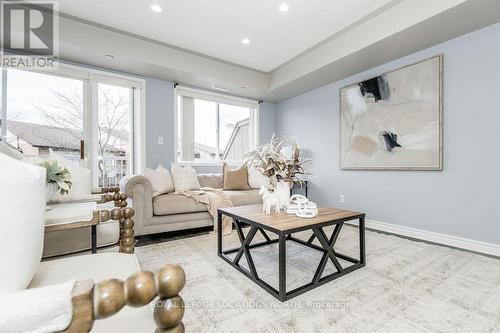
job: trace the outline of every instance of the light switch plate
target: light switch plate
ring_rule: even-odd
[[[164,137],[158,137],[158,143],[159,145],[163,145],[164,143]]]

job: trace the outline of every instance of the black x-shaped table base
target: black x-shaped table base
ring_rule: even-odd
[[[266,233],[263,228],[249,223],[240,221],[233,216],[233,224],[239,238],[241,245],[240,247],[227,250],[222,250],[222,234],[221,230],[222,224],[222,212],[219,211],[218,218],[218,255],[232,266],[245,275],[280,301],[285,301],[290,299],[365,266],[366,265],[365,246],[365,225],[364,216],[359,218],[360,259],[356,259],[341,253],[335,251],[334,247],[339,235],[345,221],[332,221],[331,225],[335,226],[331,236],[328,238],[323,229],[323,226],[315,226],[311,228],[312,232],[312,236],[306,241],[292,236],[292,234],[279,234],[277,238],[272,239]],[[317,267],[311,282],[287,292],[286,289],[286,240],[294,241],[308,247],[322,252],[323,254]],[[256,269],[250,249],[272,244],[279,243],[279,285],[278,290],[260,278]],[[322,275],[329,259],[336,268],[336,272],[323,276]],[[252,241],[258,232],[262,234],[266,240],[252,244]],[[240,261],[244,254],[248,265],[248,269],[240,265]],[[347,267],[343,267],[339,261],[339,258],[353,264]],[[245,237],[242,230],[242,226],[250,225],[250,229]],[[320,246],[313,243],[314,238],[318,239]],[[235,258],[229,258],[228,254],[236,253]]]

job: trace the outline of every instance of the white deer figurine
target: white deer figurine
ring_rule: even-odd
[[[264,212],[269,215],[271,214],[271,210],[273,206],[276,213],[279,213],[281,205],[280,204],[280,198],[277,192],[269,192],[269,191],[265,186],[261,186],[259,192],[260,195],[262,195],[263,203],[263,212]]]

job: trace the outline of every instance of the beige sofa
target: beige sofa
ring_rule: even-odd
[[[152,184],[146,177],[137,175],[132,175],[123,178],[121,182],[121,191],[127,194],[132,201],[132,206],[135,212],[134,220],[135,224],[135,236],[210,226],[213,226],[214,222],[212,217],[209,213],[205,204],[195,202],[195,200],[179,194],[173,193],[164,194],[153,197]],[[250,205],[262,203],[261,197],[258,193],[258,189],[244,190],[224,191],[231,199],[234,206]],[[223,178],[222,174],[199,174],[198,179],[201,187],[222,188]]]

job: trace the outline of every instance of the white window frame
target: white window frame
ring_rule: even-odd
[[[134,104],[133,113],[131,116],[133,120],[133,144],[131,147],[131,154],[133,158],[131,172],[141,174],[146,166],[146,80],[136,77],[70,64],[62,63],[58,63],[57,67],[48,69],[36,69],[14,68],[12,69],[23,70],[33,72],[79,80],[83,81],[83,93],[84,129],[90,128],[97,123],[97,85],[100,83],[107,84],[129,88],[132,88],[131,100]],[[94,151],[89,151],[89,144],[86,144],[84,155],[85,157],[84,166],[92,169],[93,179],[94,184],[97,176],[95,157],[97,156],[96,145],[94,144]],[[6,112],[6,96],[1,94],[1,103],[2,120]],[[2,75],[2,91],[6,93],[6,75]],[[87,143],[91,140],[95,142],[96,131],[87,131],[87,133],[94,132],[94,138],[85,138]],[[6,130],[6,126],[2,126],[2,131],[1,136]],[[5,73],[5,69],[1,66],[2,73]]]
[[[179,160],[177,155],[179,130],[179,113],[180,109],[179,102],[179,96],[185,96],[217,103],[217,118],[219,115],[219,103],[250,108],[250,115],[251,131],[250,136],[254,146],[258,145],[259,141],[259,109],[260,105],[258,101],[249,99],[222,94],[190,87],[177,85],[177,86],[174,90],[174,125],[174,145],[172,161],[177,164],[203,167],[218,166],[225,162],[232,166],[239,166],[243,161],[233,161],[227,160],[225,161],[218,159],[214,161],[185,161]],[[218,120],[216,134],[218,137],[219,125]]]

